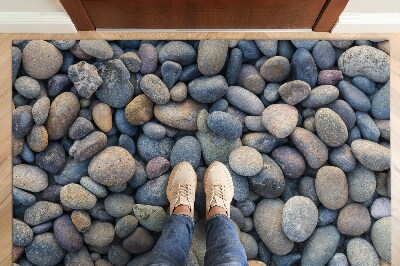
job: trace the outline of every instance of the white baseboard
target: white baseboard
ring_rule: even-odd
[[[345,12],[340,15],[339,19],[332,32],[335,33],[390,33],[399,32],[400,26],[400,13],[347,13]]]
[[[66,12],[0,12],[0,33],[77,33],[76,29],[70,18]]]

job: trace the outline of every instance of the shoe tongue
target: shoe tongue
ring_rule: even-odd
[[[181,196],[179,196],[176,201],[175,206],[174,204],[174,208],[178,207],[180,205],[185,205],[189,207],[191,209],[189,200],[185,197]]]

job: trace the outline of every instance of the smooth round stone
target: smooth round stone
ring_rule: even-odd
[[[261,155],[258,151],[253,148],[247,146],[243,146],[237,148],[230,153],[229,158],[229,165],[233,171],[240,175],[245,176],[253,176],[257,174],[262,170],[263,164],[263,159]]]
[[[32,116],[34,121],[36,125],[43,125],[46,121],[47,120],[50,108],[50,99],[47,97],[43,97],[38,100],[35,103],[32,108]]]
[[[38,200],[54,202],[57,202],[57,204],[60,200],[60,196],[59,196],[62,186],[60,185],[49,185],[47,188],[38,195],[37,196]]]
[[[315,45],[312,50],[312,55],[318,68],[321,69],[329,69],[333,67],[335,63],[336,60],[335,51],[331,44],[327,41],[318,41]]]
[[[190,65],[196,61],[196,52],[194,48],[192,46],[185,42],[181,41],[171,41],[164,45],[159,52],[159,60],[162,64],[166,61],[172,61],[177,63],[181,65],[182,66]]]
[[[171,88],[170,93],[171,100],[178,102],[180,102],[186,99],[187,98],[188,90],[186,84],[182,82],[178,82],[176,85]]]
[[[374,120],[374,121],[380,132],[380,137],[381,137],[386,140],[390,140],[390,120]]]
[[[368,112],[371,108],[371,103],[367,96],[361,91],[350,83],[344,80],[339,82],[338,86],[340,94],[347,102],[353,108],[359,111]]]
[[[244,57],[248,59],[257,59],[261,57],[262,55],[255,42],[251,40],[240,40],[238,44],[238,48],[242,51]]]
[[[13,186],[30,192],[40,192],[48,187],[48,176],[46,172],[37,166],[25,164],[21,164],[13,166]]]
[[[49,79],[47,83],[47,90],[48,94],[50,97],[54,97],[58,95],[62,92],[66,90],[69,86],[70,85],[70,81],[67,75],[65,74],[56,74]]]
[[[332,223],[336,221],[337,220],[338,212],[337,210],[331,210],[323,207],[319,207],[321,208],[318,208],[318,221],[317,225],[320,226],[324,226]]]
[[[108,192],[106,187],[94,181],[89,177],[87,176],[83,176],[80,180],[80,184],[89,191],[97,197],[99,198],[103,198],[107,196]]]
[[[337,100],[327,106],[328,108],[332,110],[340,116],[343,121],[346,125],[347,129],[350,130],[355,124],[356,120],[356,116],[354,111],[350,105],[345,101],[341,100]]]
[[[112,126],[112,111],[109,105],[108,105],[104,103],[100,103],[95,105],[92,112],[93,120],[97,127],[103,132],[108,132],[111,130]]]
[[[124,248],[124,249],[133,254],[140,254],[151,250],[154,245],[154,240],[151,234],[145,228],[141,227],[137,227],[135,231],[129,236],[123,240],[122,244]]]
[[[18,107],[12,111],[12,132],[14,137],[18,138],[22,138],[28,134],[32,128],[34,123],[34,121],[32,115],[32,107],[31,107],[27,105],[23,105]]]
[[[64,264],[67,265],[93,265],[93,260],[86,247],[82,247],[78,252],[74,253],[67,253],[65,257],[64,258]]]
[[[332,45],[333,46],[340,49],[346,49],[350,47],[353,43],[353,40],[329,40],[329,41]]]
[[[346,176],[343,171],[339,168],[331,166],[324,166],[318,170],[315,181],[316,191],[319,199],[323,206],[329,209],[334,210],[342,208],[346,204],[348,197],[348,185]]]
[[[242,126],[239,120],[231,114],[219,111],[215,111],[210,114],[207,119],[207,124],[210,130],[216,134],[222,137],[233,140],[239,138],[242,134]]]
[[[154,108],[154,115],[159,121],[168,126],[179,129],[186,130],[197,130],[197,117],[201,109],[207,109],[206,105],[199,103],[188,98],[182,102],[173,102],[171,101],[166,104],[162,105],[156,105]]]
[[[311,50],[312,50],[314,46],[318,43],[318,40],[291,40],[291,41],[296,48],[303,48],[310,51]]]
[[[87,119],[83,117],[78,117],[69,129],[68,134],[68,136],[72,139],[76,140],[77,139],[81,139],[85,137],[88,134],[93,131],[94,128],[92,122],[91,122]]]
[[[291,134],[295,129],[297,124],[298,118],[298,112],[296,108],[290,105],[286,104],[274,104],[269,106],[263,111],[262,116],[262,123],[269,133],[270,132],[275,138],[285,138]]]
[[[375,92],[375,82],[374,82],[367,78],[363,76],[357,76],[353,78],[351,82],[355,86],[363,92],[368,95],[369,95]]]
[[[72,65],[68,67],[68,76],[70,80],[74,83],[75,88],[80,96],[87,98],[90,98],[93,94],[103,83],[103,81],[99,74],[98,75],[97,68],[93,65],[89,64],[84,61],[79,62],[79,63]]]
[[[348,266],[348,261],[346,256],[342,253],[336,253],[330,260],[328,264],[328,266]]]
[[[199,70],[203,75],[208,76],[212,76],[218,74],[222,69],[224,65],[228,52],[228,41],[224,40],[200,40],[197,57],[197,62]]]
[[[63,212],[62,207],[58,204],[46,201],[37,201],[36,203],[32,205],[27,209],[26,210],[24,214],[24,220],[28,225],[33,226],[49,221],[60,216]]]
[[[89,228],[91,224],[91,219],[89,215],[86,211],[78,210],[74,210],[71,214],[71,221],[76,229],[77,230],[82,233],[87,231]]]
[[[309,117],[305,119],[303,123],[303,128],[308,130],[314,133],[316,132],[315,123],[315,117]]]
[[[57,242],[53,233],[43,233],[35,236],[31,244],[26,247],[25,251],[26,257],[29,261],[35,265],[56,265],[64,259],[65,252],[60,246]]]
[[[317,225],[318,217],[318,212],[317,208],[313,202],[308,198],[300,196],[296,196],[289,199],[285,204],[282,213],[282,227],[285,234],[289,239],[295,242],[302,242],[309,238],[314,231]]]
[[[272,159],[278,164],[285,176],[293,178],[297,178],[303,175],[304,171],[305,171],[306,165],[305,161],[301,154],[295,148],[288,146],[282,146],[273,150],[271,154]]]
[[[356,166],[356,159],[351,151],[351,148],[346,144],[343,145],[335,148],[330,151],[329,156],[329,162],[334,166],[336,166],[343,170],[344,172],[348,172],[353,171]]]
[[[280,56],[275,56],[266,60],[260,69],[260,73],[263,78],[269,82],[281,82],[285,80],[290,74],[290,64],[288,59],[284,57]]]
[[[153,231],[157,232],[161,232],[164,226],[168,219],[168,216],[162,207],[156,206],[138,204],[134,204],[136,205],[133,205],[133,212],[135,216],[138,220],[140,224],[141,225],[147,229]]]
[[[82,186],[77,184],[72,183],[67,185],[63,186],[60,192],[60,200],[63,206],[73,209],[91,209],[95,205],[97,200],[96,196],[91,193],[86,189]]]
[[[72,93],[68,92],[64,92],[55,98],[51,104],[49,113],[48,118],[45,125],[48,132],[49,140],[57,140],[61,138],[68,132],[69,128],[77,118],[80,108],[79,99]]]
[[[293,248],[294,244],[284,233],[282,227],[282,214],[284,206],[284,202],[279,199],[264,199],[258,203],[253,217],[254,225],[256,231],[268,249],[272,252],[277,255],[285,255],[289,253]]]
[[[278,90],[280,86],[278,83],[268,83],[264,89],[263,94],[264,98],[268,101],[270,102],[274,102],[279,99],[280,96]]]
[[[56,174],[60,172],[63,168],[65,163],[65,159],[66,157],[64,148],[59,144],[56,142],[54,142],[49,144],[45,150],[41,152],[36,155],[36,162],[38,166],[52,174]]]
[[[354,238],[349,241],[349,242],[347,246],[347,257],[350,263],[350,265],[363,265],[368,266],[379,265],[379,260],[378,255],[374,249],[374,248],[369,242],[362,238]]]
[[[137,96],[126,106],[125,111],[125,117],[127,121],[133,125],[142,125],[146,123],[152,119],[153,117],[153,111],[154,103],[144,94],[142,94]]]
[[[234,194],[233,198],[238,201],[241,201],[247,199],[249,195],[249,183],[247,177],[244,177],[236,173],[230,168],[228,164],[226,164],[226,166],[229,172],[232,177],[232,179],[234,187]]]
[[[154,73],[157,67],[158,55],[156,48],[152,44],[146,43],[140,45],[140,47],[138,51],[138,55],[141,61],[141,66],[140,71],[142,75],[151,74],[149,73]]]
[[[379,140],[380,134],[379,128],[377,126],[370,116],[366,113],[360,112],[356,112],[356,124],[360,130],[361,134],[365,139],[370,140],[376,142]]]
[[[381,197],[379,198],[377,198],[373,203],[371,207],[371,216],[376,219],[379,219],[390,216],[391,214],[391,201],[389,198]]]
[[[323,142],[329,146],[333,147],[337,147],[343,145],[346,141],[348,137],[348,133],[346,125],[339,115],[330,109],[326,108],[322,108],[317,111],[315,118],[315,124],[318,135]]]
[[[30,149],[29,145],[26,144],[28,143],[24,143],[24,145],[22,151],[20,155],[20,158],[24,160],[28,163],[30,163],[34,162],[35,158],[35,156],[34,152]]]
[[[389,55],[382,51],[373,47],[365,45],[355,46],[345,51],[340,57],[338,61],[338,66],[341,71],[346,75],[350,77],[360,76],[364,76],[376,82],[384,83],[388,81],[390,74]]]
[[[111,59],[113,55],[113,50],[109,43],[107,41],[103,40],[81,40],[79,43],[80,49],[87,54],[99,59],[106,60]]]
[[[291,105],[295,105],[301,102],[307,98],[310,95],[311,89],[310,85],[305,82],[301,80],[294,80],[285,83],[279,87],[278,91],[282,99],[287,103]]]
[[[77,182],[79,182],[80,178],[83,176],[87,175],[87,169],[89,162],[89,160],[84,161],[80,162],[76,160],[71,157],[68,157],[64,166],[59,174],[55,175],[54,178],[57,183],[63,185],[70,183]]]
[[[349,194],[351,199],[357,202],[364,202],[368,200],[372,197],[375,192],[376,186],[376,178],[374,172],[363,166],[359,164],[355,169],[348,174]]]
[[[314,205],[319,205],[319,202],[318,197],[316,192],[315,183],[315,178],[309,176],[305,176],[301,178],[298,184],[299,185],[298,190],[298,191],[300,195],[308,198],[314,202],[316,204]]]
[[[84,239],[84,242],[89,245],[95,247],[104,247],[111,243],[113,241],[115,234],[114,227],[111,223],[107,222],[95,221],[83,235]]]
[[[12,154],[13,156],[17,156],[20,155],[23,149],[24,143],[24,138],[17,138],[13,137],[12,140]]]
[[[261,100],[253,93],[241,87],[237,86],[233,86],[229,87],[227,92],[225,96],[226,100],[232,105],[241,110],[251,115],[261,115],[265,108]]]
[[[35,125],[30,132],[27,137],[27,142],[29,146],[32,150],[36,152],[40,152],[46,149],[48,145],[48,134],[46,128],[43,126],[39,126]]]
[[[14,86],[17,92],[24,97],[29,99],[33,99],[40,95],[40,85],[38,81],[28,76],[22,76],[18,78],[14,81]]]
[[[150,138],[143,134],[139,138],[137,144],[137,148],[140,155],[145,161],[149,161],[154,158],[160,156],[168,159],[173,145],[174,144],[172,139],[168,137],[164,137],[164,138],[158,140]]]
[[[182,71],[182,73],[179,79],[180,81],[184,82],[188,82],[201,76],[202,76],[199,70],[198,69],[197,64],[190,64],[192,65],[183,66]]]
[[[139,187],[135,195],[135,202],[140,204],[158,206],[168,206],[168,200],[166,194],[166,189],[168,181],[169,175],[165,174],[160,177],[150,180],[145,183]]]
[[[170,167],[170,162],[166,159],[163,157],[155,157],[148,162],[146,166],[146,172],[147,176],[149,179],[153,179],[160,176],[166,172]]]
[[[188,88],[189,95],[195,100],[201,103],[210,103],[214,102],[224,96],[228,89],[228,85],[224,77],[220,75],[210,77],[201,77],[193,80],[189,83]]]
[[[142,63],[142,61],[136,53],[132,52],[127,52],[120,56],[119,59],[123,62],[125,66],[130,72],[134,72],[135,73],[140,71]]]
[[[308,108],[313,108],[322,106],[333,102],[337,99],[339,95],[339,91],[335,86],[329,85],[321,85],[311,90],[310,95],[303,101],[302,102],[302,106]]]
[[[29,206],[35,203],[36,201],[36,197],[33,195],[23,190],[13,187],[12,190],[13,196],[13,200],[21,205]]]
[[[390,149],[386,147],[371,141],[359,139],[360,140],[354,140],[351,144],[351,148],[353,153],[359,162],[368,168],[374,171],[382,171],[386,170],[390,168]]]
[[[96,155],[90,162],[88,169],[89,176],[95,181],[101,184],[108,186],[117,186],[127,182],[132,176],[135,173],[136,167],[135,161],[130,153],[126,150],[120,147],[112,146],[108,147]]]
[[[31,228],[25,223],[21,221],[14,218],[13,219],[13,229],[12,233],[13,239],[13,245],[21,246],[25,246],[24,247],[28,245],[32,242],[33,238],[33,232]]]
[[[236,84],[237,85],[246,89],[255,94],[261,94],[264,89],[265,85],[265,81],[258,71],[253,65],[247,64],[242,64]]]
[[[341,71],[337,70],[321,70],[318,74],[318,79],[317,84],[322,85],[336,85],[339,81],[343,79],[343,76]]]
[[[161,139],[166,136],[166,131],[165,127],[157,123],[153,122],[147,122],[143,127],[143,133],[147,136],[154,139]]]
[[[114,193],[107,196],[104,201],[104,206],[107,213],[114,217],[121,217],[129,214],[132,212],[132,208],[134,204],[134,201],[132,197],[128,195],[124,194],[116,193]]]
[[[12,82],[14,83],[15,80],[17,76],[20,66],[22,58],[22,53],[20,49],[14,46],[12,46]]]
[[[276,198],[280,196],[284,192],[285,186],[285,179],[282,171],[278,165],[269,157],[265,154],[262,155],[263,161],[263,168],[259,174],[250,178],[249,182],[251,190],[261,196],[269,198]]]
[[[371,236],[373,245],[375,249],[381,258],[387,262],[391,262],[391,217],[384,217],[375,222],[373,226],[372,225]]]
[[[246,199],[242,201],[238,201],[236,204],[236,207],[240,210],[245,217],[249,217],[250,216],[254,213],[255,209],[256,206],[254,202],[249,199]]]
[[[381,89],[379,89],[377,93],[373,96],[371,110],[372,117],[376,118],[377,119],[390,119],[390,85],[388,81]]]
[[[343,234],[351,236],[358,236],[368,231],[371,225],[371,218],[368,209],[362,205],[357,203],[352,203],[341,209],[339,214],[337,222],[337,227],[339,231]]]
[[[88,159],[100,152],[100,151],[106,147],[107,143],[107,137],[104,133],[99,131],[95,131],[87,135],[78,145],[74,154],[74,158],[79,161],[83,161]]]
[[[115,225],[115,231],[116,235],[120,237],[120,238],[124,238],[133,233],[136,228],[138,224],[138,220],[135,216],[131,215],[127,215],[119,219]]]
[[[229,86],[231,86],[235,84],[239,76],[240,71],[242,63],[242,52],[239,48],[235,48],[231,50],[228,62],[226,69],[226,72],[225,77],[227,82]]]
[[[148,96],[150,100],[157,104],[164,104],[168,102],[170,98],[170,94],[168,89],[166,85],[162,82],[160,78],[153,74],[149,74],[147,75],[146,75],[141,79],[140,84],[142,91]]]
[[[59,245],[64,249],[69,252],[77,252],[82,248],[83,244],[83,239],[81,235],[76,228],[72,222],[70,215],[64,215],[57,218],[54,222],[54,235]]]
[[[244,120],[244,123],[247,129],[254,132],[262,132],[266,131],[266,130],[262,123],[262,117],[260,116],[246,116]]]
[[[24,69],[28,75],[36,79],[47,79],[54,75],[58,72],[62,65],[63,61],[63,57],[61,52],[52,44],[48,42],[41,40],[35,40],[27,42],[28,43],[23,50],[22,59],[22,64]]]
[[[264,55],[268,57],[272,57],[276,55],[277,53],[278,45],[278,41],[276,40],[255,40],[255,42],[257,46]]]
[[[250,235],[244,232],[241,232],[240,235],[240,240],[245,250],[246,256],[247,254],[247,259],[254,259],[257,257],[258,251],[258,245],[254,238]]]
[[[107,258],[111,265],[127,265],[127,264],[130,260],[132,256],[129,252],[124,249],[121,244],[115,245],[117,244],[112,244],[108,250],[108,254]]]
[[[313,58],[311,54],[307,50],[303,48],[299,48],[293,55],[291,63],[291,71],[293,80],[301,80],[306,82],[312,87],[314,87],[317,81],[318,76],[318,72],[317,67]]]
[[[172,168],[176,166],[179,163],[184,161],[188,162],[192,165],[194,169],[197,169],[200,163],[201,157],[201,147],[199,141],[194,137],[190,136],[186,136],[179,139],[174,145],[171,151],[170,158]]]
[[[277,54],[286,57],[290,61],[296,49],[290,40],[279,40],[278,43]]]
[[[178,80],[182,73],[182,67],[177,63],[171,61],[167,61],[163,63],[161,67],[161,74],[163,78],[163,81],[168,88],[171,89],[174,85],[177,80]]]

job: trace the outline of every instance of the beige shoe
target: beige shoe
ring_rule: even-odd
[[[175,166],[170,175],[166,191],[167,197],[170,203],[170,215],[173,213],[174,209],[180,205],[184,205],[188,206],[193,214],[194,208],[195,195],[197,187],[197,176],[191,164],[187,162],[181,162]]]
[[[215,161],[210,164],[205,173],[203,182],[204,186],[204,190],[206,195],[206,207],[207,213],[213,206],[218,206],[226,210],[228,218],[230,215],[230,204],[234,195],[234,188],[232,178],[226,166],[220,162]]]

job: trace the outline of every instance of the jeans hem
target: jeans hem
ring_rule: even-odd
[[[189,219],[193,226],[195,225],[194,220],[192,217],[186,214],[174,213],[170,216],[176,215],[174,216],[181,216]]]
[[[216,214],[212,216],[206,220],[206,224],[208,224],[212,220],[217,217],[227,217],[225,218],[229,220],[231,219],[227,216],[223,214]]]

